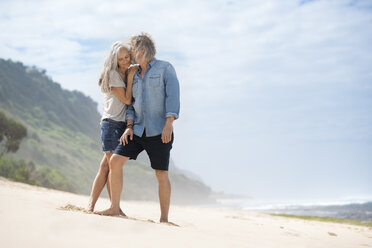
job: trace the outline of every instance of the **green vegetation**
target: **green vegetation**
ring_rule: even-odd
[[[64,90],[59,84],[54,82],[47,76],[45,71],[34,67],[28,67],[19,62],[0,59],[0,109],[12,118],[20,120],[27,128],[28,136],[21,141],[18,151],[13,155],[17,159],[33,162],[35,169],[31,171],[27,163],[16,160],[5,162],[3,176],[11,178],[15,180],[78,193],[89,194],[102,157],[100,142],[100,129],[99,122],[100,116],[97,110],[97,104],[90,98],[79,92]],[[124,168],[124,178],[123,199],[148,200],[157,200],[157,182],[153,171],[148,164],[135,161],[130,161]],[[170,178],[172,182],[172,202],[177,203],[201,203],[210,201],[211,189],[197,180],[193,180],[174,170],[170,172]],[[9,163],[26,165],[20,167],[19,172],[9,172]],[[90,82],[92,87],[98,87],[96,82]],[[108,195],[104,190],[104,195]],[[26,166],[29,170],[27,173]]]
[[[71,192],[75,191],[72,185],[67,178],[60,173],[54,169],[44,166],[39,167],[36,169],[34,164],[31,162],[26,163],[24,160],[16,160],[10,157],[4,157],[0,159],[0,176],[6,177],[15,181],[41,186],[50,188],[63,190]]]
[[[15,156],[26,161],[33,161],[38,169],[42,166],[46,166],[57,171],[68,179],[77,193],[89,194],[93,180],[97,171],[102,156],[99,137],[100,132],[99,123],[100,116],[97,110],[97,104],[90,98],[77,91],[70,91],[62,89],[59,84],[54,82],[45,74],[45,70],[41,70],[36,67],[28,67],[19,62],[0,59],[0,107],[7,115],[20,120],[27,126],[29,136],[23,140]]]
[[[329,222],[345,224],[356,225],[370,227],[372,227],[372,221],[361,220],[355,219],[347,219],[339,218],[327,217],[307,216],[301,216],[282,214],[269,214],[272,216],[277,216],[284,217],[301,219],[306,220],[314,221]]]
[[[19,148],[20,143],[23,138],[27,136],[27,128],[21,123],[11,118],[7,118],[7,117],[3,111],[0,111],[0,158],[6,153],[12,152],[16,152]]]
[[[0,176],[6,177],[20,182],[43,186],[50,188],[59,189],[67,191],[74,192],[73,186],[71,184],[63,175],[54,169],[44,166],[40,167],[35,170],[35,165],[31,162],[27,163],[23,160],[15,160],[10,157],[3,157],[4,153],[15,152],[19,149],[20,141],[27,136],[27,129],[23,124],[16,120],[7,117],[3,111],[0,111]]]
[[[0,100],[2,108],[13,115],[17,116],[24,122],[32,126],[50,129],[52,123],[62,128],[85,134],[91,137],[98,137],[99,133],[97,133],[98,126],[99,114],[96,109],[98,105],[90,98],[77,91],[70,91],[62,89],[59,84],[54,82],[45,74],[45,70],[41,70],[35,67],[27,67],[22,64],[23,63],[0,59]]]
[[[32,179],[36,181],[39,185],[50,188],[62,190],[64,191],[75,192],[74,188],[71,183],[66,177],[56,170],[46,166],[40,166],[35,172],[31,174]]]
[[[28,166],[25,162],[24,160],[15,160],[11,158],[5,157],[4,157],[0,159],[0,176],[6,177],[12,179],[16,181],[27,183],[36,184],[36,182],[31,179],[30,176],[30,171]]]

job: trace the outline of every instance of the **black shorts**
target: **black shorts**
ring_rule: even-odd
[[[172,148],[174,137],[172,132],[172,140],[168,143],[163,143],[161,139],[161,135],[154,136],[150,137],[145,137],[145,131],[143,137],[133,135],[133,140],[129,140],[128,144],[124,146],[120,144],[115,149],[114,153],[123,156],[128,157],[135,160],[140,152],[144,150],[146,151],[149,157],[151,163],[151,167],[156,170],[168,170],[169,165],[170,151]]]

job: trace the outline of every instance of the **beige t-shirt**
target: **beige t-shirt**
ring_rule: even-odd
[[[110,91],[109,93],[104,94],[103,108],[103,112],[101,120],[107,118],[117,121],[125,121],[125,113],[127,106],[127,105],[122,102],[117,98],[113,92],[114,91]],[[112,70],[111,72],[110,70],[109,84],[110,90],[111,88],[112,87],[122,87],[126,88],[125,84],[119,74],[116,70]]]

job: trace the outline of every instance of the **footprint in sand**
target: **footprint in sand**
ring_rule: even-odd
[[[283,233],[289,236],[296,237],[300,237],[300,234],[292,231],[287,231]]]
[[[337,236],[337,234],[332,232],[329,232],[327,233],[331,236]]]
[[[251,221],[251,219],[241,216],[225,216],[225,218],[228,218],[242,220]]]
[[[82,212],[90,214],[92,214],[94,213],[84,208],[79,207],[71,204],[66,204],[68,205],[63,206],[57,209],[68,211],[71,211]]]
[[[122,218],[127,219],[138,221],[146,222],[151,223],[156,223],[154,220],[148,219],[147,220],[135,218],[136,217],[121,216],[112,216],[114,217],[118,217]]]

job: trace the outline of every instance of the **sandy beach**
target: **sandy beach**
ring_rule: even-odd
[[[272,216],[257,212],[177,206],[171,205],[170,220],[180,227],[158,224],[159,210],[158,203],[144,202],[122,201],[121,206],[125,213],[134,219],[127,219],[116,217],[108,217],[85,213],[80,211],[68,211],[60,208],[69,204],[80,207],[85,207],[89,197],[13,182],[0,177],[0,246],[5,248],[22,247],[96,247],[105,248],[128,247],[251,247],[259,248],[280,247],[312,247],[334,247],[341,248],[372,247],[372,229],[367,227],[311,221]],[[99,199],[96,209],[101,210],[109,206],[109,199]]]

